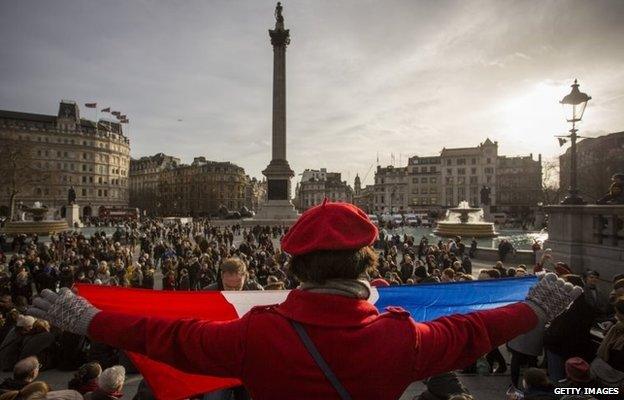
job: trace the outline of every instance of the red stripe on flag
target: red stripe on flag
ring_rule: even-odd
[[[141,316],[184,318],[193,318],[218,321],[235,319],[239,317],[233,305],[229,303],[221,293],[216,291],[181,292],[158,291],[143,289],[134,289],[93,285],[77,284],[78,293],[89,300],[92,304],[101,310],[119,312],[130,315]],[[169,399],[173,400],[187,398],[192,395],[204,393],[241,384],[239,380],[228,378],[222,378],[184,373],[166,364],[152,360],[140,354],[128,353],[131,359],[159,399]]]
[[[85,103],[85,107],[90,108],[96,108],[97,104],[98,103]]]
[[[106,107],[108,108],[105,108],[100,111],[105,112],[109,113],[111,109],[109,108],[111,107]]]

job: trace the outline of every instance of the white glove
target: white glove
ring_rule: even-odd
[[[93,306],[84,298],[76,295],[70,290],[66,288],[62,288],[59,294],[47,289],[43,290],[40,295],[34,299],[32,306],[28,308],[27,313],[35,317],[49,321],[51,325],[55,326],[63,330],[80,335],[87,335],[89,325],[94,316],[101,311]]]
[[[575,286],[557,277],[554,273],[548,273],[543,276],[536,285],[530,288],[525,302],[535,311],[539,318],[547,322],[552,320],[567,309],[572,302],[581,295],[583,291],[581,287]]]

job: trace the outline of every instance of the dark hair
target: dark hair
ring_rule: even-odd
[[[501,277],[501,272],[496,269],[489,269],[487,270],[482,270],[491,278],[496,279]]]
[[[545,372],[541,369],[537,368],[530,368],[525,371],[524,375],[524,379],[528,388],[542,387],[547,386],[550,384],[548,377]]]
[[[574,285],[582,288],[584,287],[584,283],[582,279],[579,275],[571,274],[567,274],[560,277],[563,279],[567,282],[569,282]]]
[[[355,250],[322,250],[300,255],[293,256],[290,262],[289,267],[290,272],[294,274],[300,282],[309,282],[321,284],[330,279],[356,279],[369,270],[376,268],[378,257],[376,251],[369,246]]]
[[[239,258],[235,257],[231,257],[223,260],[220,266],[220,272],[230,272],[243,274],[247,274],[247,267],[245,263]]]

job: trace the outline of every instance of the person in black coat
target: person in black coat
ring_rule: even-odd
[[[554,381],[558,381],[565,378],[565,371],[564,364],[567,359],[574,357],[580,357],[589,362],[593,358],[591,340],[590,330],[595,319],[595,310],[587,301],[586,296],[579,296],[566,311],[554,319],[546,330],[544,337],[544,346],[546,351],[548,363],[548,371],[550,379]],[[576,275],[563,275],[563,279],[575,285],[582,287],[584,286],[581,278]]]

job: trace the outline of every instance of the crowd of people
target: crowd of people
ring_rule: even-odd
[[[289,270],[289,256],[277,244],[287,231],[285,227],[214,226],[208,220],[195,220],[190,223],[167,223],[155,218],[141,221],[129,221],[119,225],[113,234],[100,229],[88,237],[77,231],[57,234],[44,241],[34,235],[0,239],[0,366],[3,371],[13,371],[13,376],[0,384],[0,399],[70,398],[111,399],[121,397],[125,371],[137,372],[122,352],[69,333],[57,331],[44,321],[24,314],[35,295],[45,289],[54,291],[80,283],[175,291],[220,290],[285,290],[297,288],[300,284]],[[476,241],[466,244],[461,237],[431,241],[426,236],[418,239],[408,235],[387,236],[382,232],[374,247],[379,251],[378,265],[366,273],[366,279],[374,286],[449,282],[539,275],[551,270],[567,281],[584,288],[584,294],[575,301],[569,309],[547,326],[540,326],[508,343],[512,389],[507,394],[511,399],[522,391],[525,399],[562,398],[552,390],[555,386],[580,387],[591,385],[618,387],[624,392],[624,275],[613,277],[612,293],[604,295],[598,283],[599,277],[595,271],[587,271],[581,276],[573,274],[567,265],[555,261],[550,250],[539,251],[534,265],[505,266],[505,258],[513,249],[510,243],[499,247],[500,259],[491,269],[482,269],[475,277],[472,259],[476,250]],[[467,389],[453,375],[430,378],[423,399],[451,399],[450,387],[456,388],[457,399],[470,399]],[[499,349],[495,349],[463,371],[467,373],[500,374],[507,372],[508,362]],[[65,388],[52,388],[37,379],[40,368],[78,371]],[[149,390],[143,382],[135,398],[149,398]],[[605,333],[601,344],[597,347],[591,331]],[[220,395],[206,398],[227,398],[231,391]],[[245,398],[245,394],[238,393],[235,398]],[[107,225],[104,220],[93,225]]]

